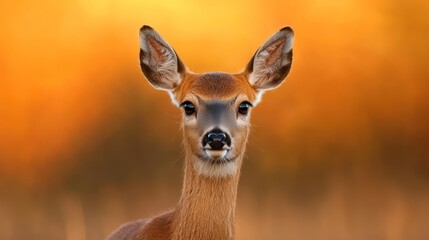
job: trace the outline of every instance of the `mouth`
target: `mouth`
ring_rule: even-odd
[[[219,159],[223,158],[227,155],[228,151],[227,149],[216,150],[208,149],[204,149],[205,154],[209,157],[213,159]]]
[[[207,148],[202,148],[203,153],[197,155],[199,158],[205,161],[212,163],[225,163],[233,161],[236,158],[234,157],[229,157],[228,154],[231,150],[231,148],[227,148],[219,150],[215,150]]]

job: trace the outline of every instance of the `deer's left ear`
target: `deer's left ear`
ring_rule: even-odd
[[[140,65],[144,74],[149,81],[155,88],[172,92],[180,83],[186,71],[185,67],[173,49],[154,29],[146,25],[140,29]]]
[[[252,86],[257,90],[265,90],[272,89],[280,85],[289,72],[291,67],[292,59],[292,51],[294,36],[293,30],[289,27],[284,27],[275,34],[259,48],[248,64],[244,72]]]

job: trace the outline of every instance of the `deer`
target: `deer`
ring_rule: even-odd
[[[179,202],[175,209],[148,220],[140,220],[122,225],[106,239],[109,240],[235,240],[235,228],[234,228],[237,191],[241,167],[250,130],[250,115],[252,110],[261,100],[262,94],[279,86],[291,70],[294,33],[290,27],[282,28],[268,39],[255,53],[243,71],[236,73],[215,72],[195,73],[188,69],[180,59],[175,51],[152,27],[145,25],[140,29],[140,67],[145,77],[154,88],[168,92],[174,105],[182,109],[181,129],[183,134],[183,145],[185,152],[183,186]]]

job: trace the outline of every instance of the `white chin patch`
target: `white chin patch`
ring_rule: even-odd
[[[227,150],[205,150],[205,153],[211,158],[215,159],[219,159],[225,157],[226,153],[227,155]]]
[[[217,151],[209,150],[205,150],[207,157],[206,159],[197,158],[194,165],[196,171],[200,174],[207,177],[226,177],[234,175],[237,171],[237,160],[228,160],[224,158],[227,153],[227,150],[221,150]]]

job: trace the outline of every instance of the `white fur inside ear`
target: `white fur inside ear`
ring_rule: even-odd
[[[286,39],[284,48],[283,52],[286,53],[290,52],[292,50],[294,42],[294,36],[292,35],[288,35]]]
[[[175,55],[174,56],[169,53],[164,53],[164,58],[165,56],[166,60],[163,64],[158,65],[155,69],[160,75],[161,76],[163,80],[161,81],[168,81],[173,82],[176,84],[174,85],[179,85],[181,80],[181,76],[180,75],[177,71],[177,63]]]

